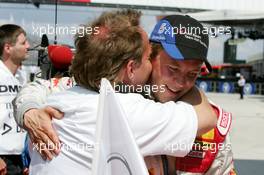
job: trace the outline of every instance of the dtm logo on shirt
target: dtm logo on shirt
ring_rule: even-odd
[[[17,85],[0,85],[0,93],[4,93],[8,92],[13,93],[17,93],[21,88],[21,86]]]
[[[2,132],[1,135],[4,135],[12,131],[13,129],[13,132],[20,133],[24,133],[25,131],[25,130],[17,125],[16,128],[13,126],[13,127],[9,125],[6,123],[4,123],[3,127],[3,131],[0,132]],[[15,128],[17,130],[14,130]]]

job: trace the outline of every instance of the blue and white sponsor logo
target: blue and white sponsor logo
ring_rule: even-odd
[[[152,33],[151,32],[150,40],[156,42],[162,42],[171,43],[175,43],[175,38],[174,38],[172,29],[173,29],[169,22],[165,20],[162,20],[157,23],[155,27]]]
[[[204,91],[206,91],[204,92],[208,91],[208,85],[205,81],[201,81],[203,82],[200,82],[199,87],[200,88]]]
[[[222,84],[221,82],[219,86],[220,92],[226,93],[230,93],[234,91],[234,83],[230,82],[223,82]]]
[[[162,23],[158,31],[158,34],[161,34],[165,31],[166,27],[166,23]]]
[[[223,92],[227,93],[230,92],[231,88],[230,84],[226,82],[224,82],[222,86],[222,88]]]
[[[254,84],[250,83],[246,83],[243,90],[244,92],[244,94],[254,94],[255,92],[255,88]]]
[[[168,21],[164,20],[163,21],[162,19],[161,24],[158,30],[157,34],[171,35],[172,33],[172,27]]]

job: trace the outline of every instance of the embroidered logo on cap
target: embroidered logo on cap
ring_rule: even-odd
[[[158,34],[161,34],[165,31],[166,27],[166,23],[162,23],[158,31]]]

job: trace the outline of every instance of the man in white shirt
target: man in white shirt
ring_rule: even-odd
[[[49,98],[48,103],[64,112],[66,116],[61,120],[56,120],[55,125],[59,133],[59,137],[67,144],[74,144],[80,141],[93,145],[93,134],[95,127],[95,111],[98,98],[98,94],[93,91],[98,91],[99,83],[100,79],[105,76],[112,82],[122,82],[133,86],[142,85],[145,83],[151,70],[151,65],[148,58],[150,53],[149,46],[145,32],[137,26],[126,26],[124,18],[114,13],[106,13],[99,18],[93,25],[100,25],[100,35],[96,36],[86,36],[75,40],[77,51],[72,67],[72,72],[76,81],[81,87],[75,87],[64,93],[60,93]],[[194,113],[193,109],[189,108],[185,103],[179,103],[169,102],[164,104],[156,103],[150,100],[146,100],[142,96],[133,93],[131,94],[118,94],[120,101],[128,115],[128,119],[131,124],[131,128],[135,135],[135,138],[143,155],[150,155],[163,154],[183,156],[189,151],[189,148],[173,151],[164,149],[164,144],[169,143],[177,145],[192,145],[193,134],[196,135],[197,131],[194,126],[197,121],[196,116],[191,117]],[[44,161],[35,153],[32,171],[43,173],[55,173],[52,167],[59,166],[62,159],[67,163],[72,163],[81,170],[90,172],[91,152],[85,152],[81,154],[80,150],[74,154],[62,148],[61,153],[43,168]],[[214,123],[214,115],[206,101],[205,97],[202,94],[201,103],[206,106],[194,105],[195,112],[198,116],[198,132],[210,129],[210,124]],[[73,119],[86,115],[91,116],[85,125],[78,119]],[[177,126],[174,133],[168,135],[172,125]],[[84,138],[76,133],[82,131],[90,137]],[[112,58],[118,58],[127,59],[126,64],[121,64],[120,60]],[[207,124],[201,123],[203,117],[210,120]],[[99,47],[101,42],[110,43],[104,47]],[[67,134],[70,134],[73,142],[69,142]],[[179,120],[178,119],[181,114],[185,116]],[[70,174],[75,169],[68,169]],[[142,46],[139,45],[142,38],[143,40]],[[61,168],[58,172],[66,172]],[[142,58],[141,63],[136,61]],[[104,22],[99,20],[109,19]],[[84,87],[91,89],[87,91]],[[118,30],[113,26],[118,26]],[[97,52],[93,51],[96,47]],[[190,99],[187,95],[186,100]],[[98,69],[98,66],[104,68]],[[86,162],[85,165],[80,162]],[[84,58],[88,59],[88,63]],[[100,70],[100,74],[96,73]],[[206,110],[201,112],[203,108]],[[70,126],[73,123],[74,127]],[[78,127],[78,130],[73,129]],[[85,126],[89,124],[90,127]]]
[[[240,96],[240,99],[243,99],[244,97],[244,87],[246,83],[246,81],[243,75],[240,75],[240,79],[238,80],[238,84]]]
[[[25,137],[25,133],[16,123],[13,116],[13,108],[12,101],[24,83],[20,81],[16,77],[19,68],[24,60],[28,57],[27,50],[30,46],[26,38],[26,34],[24,30],[19,26],[12,24],[6,24],[1,26],[0,27],[0,76],[1,74],[0,81],[0,160],[1,158],[0,164],[4,163],[8,166],[1,166],[6,168],[0,169],[0,174],[6,172],[9,174],[22,174],[22,168],[21,155],[23,147]]]

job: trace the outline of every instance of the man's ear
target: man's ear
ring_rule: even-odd
[[[133,81],[135,75],[136,63],[134,60],[129,60],[126,66],[126,71],[127,77],[130,81],[134,82]]]
[[[5,43],[4,45],[4,49],[3,47],[5,53],[9,54],[10,53],[11,45],[9,43]]]

